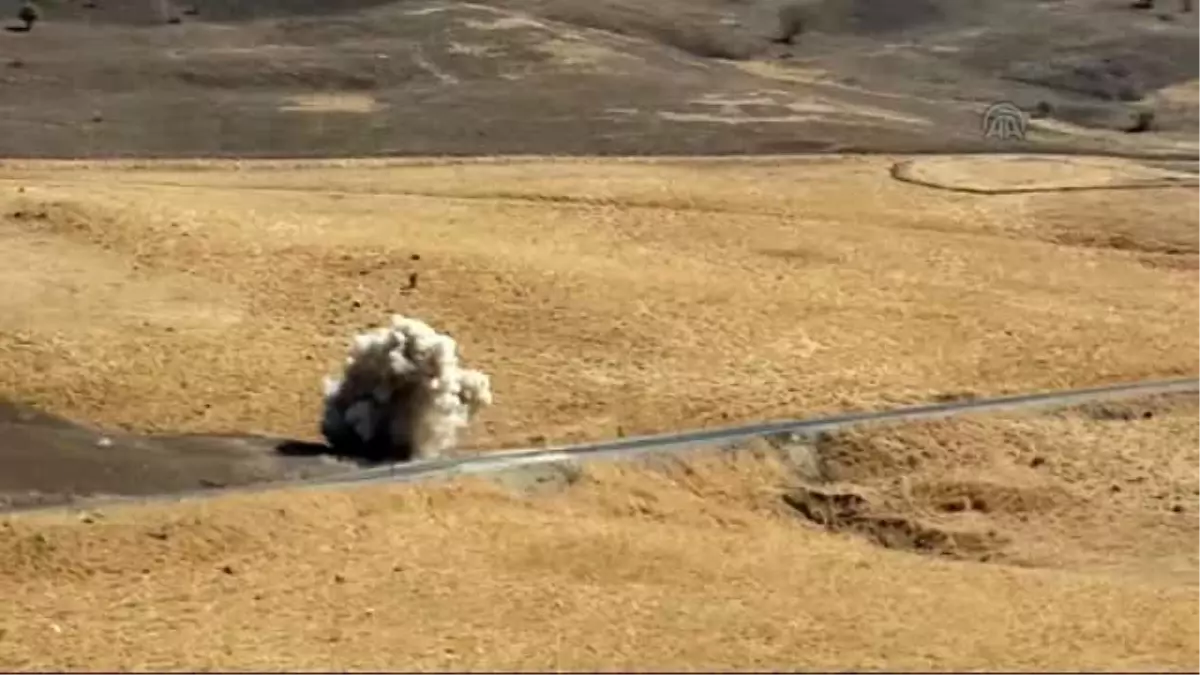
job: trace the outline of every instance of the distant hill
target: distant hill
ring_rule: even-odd
[[[1195,153],[1198,24],[1174,4],[1141,11],[1119,0],[816,0],[789,9],[796,34],[789,45],[780,39],[780,2],[759,0],[488,0],[473,3],[420,0],[264,0],[252,3],[219,0],[56,0],[42,3],[42,19],[31,32],[0,32],[0,155],[26,157],[562,154],[695,154],[1014,149],[983,137],[980,114],[992,102],[1008,99],[1036,118],[1022,150]]]

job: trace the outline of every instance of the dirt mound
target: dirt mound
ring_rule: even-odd
[[[1044,513],[1073,504],[1073,496],[1059,486],[1016,485],[979,480],[963,479],[956,480],[940,479],[931,481],[917,481],[910,485],[909,492],[914,504],[946,513],[976,512],[981,514],[1000,513],[1010,514],[1023,513]]]
[[[1011,416],[1001,425],[980,418],[917,424],[886,431],[860,430],[819,438],[810,447],[817,470],[799,474],[803,483],[783,496],[786,504],[806,519],[830,530],[855,534],[887,548],[902,548],[925,554],[1026,565],[1077,563],[1096,564],[1106,556],[1118,556],[1107,564],[1150,565],[1139,546],[1172,551],[1163,568],[1177,571],[1179,548],[1194,539],[1194,514],[1200,500],[1200,475],[1176,456],[1200,431],[1192,418],[1198,406],[1194,396],[1171,396],[1119,403],[1091,404],[1040,415]],[[1153,445],[1137,441],[1145,433],[1162,440]],[[1142,450],[1135,454],[1126,449],[1131,443]]]
[[[873,513],[869,500],[853,492],[832,492],[816,488],[799,488],[783,496],[783,501],[805,518],[833,532],[846,532],[865,537],[883,548],[913,551],[918,553],[981,561],[990,560],[991,552],[1004,545],[1004,540],[994,532],[955,531],[922,523],[910,517]]]
[[[871,484],[881,481],[885,482],[924,471],[946,471],[958,464],[984,463],[991,450],[956,434],[940,435],[932,432],[936,427],[922,424],[913,429],[913,441],[900,434],[848,433],[822,434],[814,443],[818,469],[816,476],[821,482]]]
[[[963,467],[987,465],[986,455],[935,437],[923,437],[919,443],[907,443],[887,433],[864,432],[821,437],[811,449],[817,471],[802,475],[807,483],[783,494],[783,502],[806,519],[833,532],[846,532],[865,538],[880,546],[926,554],[986,562],[1004,550],[1011,540],[996,523],[995,516],[1046,516],[1084,501],[1056,484],[1043,484],[1001,473],[987,478],[965,478],[958,475]],[[974,515],[985,518],[965,524],[943,517],[947,514]]]

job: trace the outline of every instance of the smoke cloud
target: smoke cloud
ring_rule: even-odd
[[[329,444],[341,453],[377,460],[404,460],[436,457],[456,444],[458,436],[480,409],[493,403],[489,377],[482,372],[460,367],[456,341],[417,319],[394,314],[390,325],[355,336],[341,378],[325,378],[325,404],[322,432]]]

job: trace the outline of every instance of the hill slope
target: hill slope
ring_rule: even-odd
[[[498,404],[481,417],[466,445],[489,448],[575,441],[922,402],[950,393],[999,394],[1195,374],[1197,362],[1197,278],[1196,177],[1127,161],[993,156],[908,159],[825,157],[759,160],[589,160],[464,162],[204,163],[180,166],[6,164],[0,168],[0,244],[16,261],[0,274],[0,396],[75,420],[132,432],[265,434],[309,438],[318,433],[320,378],[340,365],[349,337],[397,312],[417,316],[456,336],[468,364],[492,374]],[[98,432],[79,430],[46,444],[70,452],[18,447],[0,453],[15,461],[0,490],[58,492],[176,490],[185,482],[239,482],[304,468],[270,458],[270,441],[219,442],[201,459],[201,444],[109,433],[113,445],[97,451]],[[122,470],[104,479],[81,467],[79,459],[99,451]],[[16,438],[52,433],[54,427],[24,425]],[[1144,188],[1055,192],[1087,186]]]
[[[508,475],[501,485],[474,483],[243,495],[207,502],[113,508],[97,513],[0,516],[0,590],[9,605],[0,620],[0,667],[7,670],[506,671],[910,670],[915,671],[1194,671],[1197,666],[1197,410],[1194,398],[1043,415],[987,417],[869,430],[819,444],[825,475],[814,485],[771,448],[611,466],[595,463],[539,484]],[[806,505],[823,498],[834,504],[824,525]]]
[[[1195,83],[1166,95],[1160,89],[1196,80],[1197,27],[1192,15],[1140,12],[1106,0],[994,2],[821,0],[803,6],[805,31],[789,46],[774,43],[779,3],[761,0],[640,3],[632,0],[489,0],[477,3],[425,0],[246,3],[198,0],[194,6],[139,0],[62,1],[49,4],[32,33],[0,33],[0,155],[61,157],[218,155],[263,156],[495,154],[701,154],[806,152],[834,150],[984,150],[997,147],[981,138],[980,114],[994,100],[1011,100],[1028,110],[1051,111],[1023,148],[1195,152]],[[1130,136],[1124,133],[1142,108],[1155,108],[1154,132]]]

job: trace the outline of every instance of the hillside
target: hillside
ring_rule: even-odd
[[[604,440],[646,446],[632,436],[1172,378],[1200,373],[1200,95],[1198,16],[1179,3],[1109,0],[41,0],[28,30],[11,1],[0,40],[0,598],[0,670],[474,671],[629,670],[1196,671],[1200,556],[1200,407],[1188,381],[1139,399],[767,438],[680,455],[569,463],[562,453],[514,453],[530,463],[515,471],[496,451]],[[465,365],[488,373],[494,404],[476,418],[445,461],[399,467],[322,442],[322,376],[340,374],[351,339],[399,314],[420,319],[452,338]],[[431,419],[454,421],[456,375],[446,342],[428,338],[380,366],[436,382],[438,416],[408,405],[400,421],[430,438]],[[446,482],[396,484],[396,478],[451,465],[461,474]],[[415,400],[371,381],[355,390],[385,406]]]
[[[56,438],[57,453],[22,441],[3,453],[21,461],[0,482],[19,501],[22,488],[55,495],[114,491],[133,494],[252,481],[294,472],[337,470],[341,465],[271,457],[272,438],[318,439],[321,376],[336,372],[351,336],[397,312],[421,317],[456,337],[469,364],[491,374],[497,401],[464,442],[473,449],[560,443],[923,402],[966,392],[980,396],[1188,375],[1197,371],[1197,285],[1196,176],[1132,161],[1094,158],[823,157],[758,160],[509,160],[461,162],[181,163],[174,165],[9,163],[0,169],[0,243],[17,262],[0,272],[0,397],[100,429],[54,432],[55,425],[19,423],[20,438]],[[145,439],[143,433],[263,435],[248,441]],[[99,451],[107,472],[90,468]],[[113,446],[95,450],[106,433]]]
[[[0,155],[24,157],[478,155],[484,154],[622,155],[782,153],[825,151],[957,151],[997,149],[997,142],[981,138],[981,114],[994,101],[1011,100],[1039,119],[1019,150],[1195,153],[1198,32],[1194,14],[1180,14],[1175,7],[1143,12],[1111,0],[993,2],[936,0],[815,0],[800,7],[802,30],[791,45],[778,44],[780,2],[706,0],[647,3],[630,0],[488,0],[478,3],[413,0],[267,1],[53,0],[32,32],[0,33]],[[1155,112],[1149,133],[1127,134],[1141,109]]]
[[[0,668],[8,670],[303,671],[740,671],[821,670],[1186,672],[1197,668],[1197,410],[1194,397],[1042,414],[976,418],[854,433],[818,443],[822,475],[802,475],[769,446],[746,448],[739,454],[578,468],[534,489],[514,475],[503,482],[282,492],[166,506],[118,507],[82,513],[0,517],[0,590],[9,608],[0,618]]]

